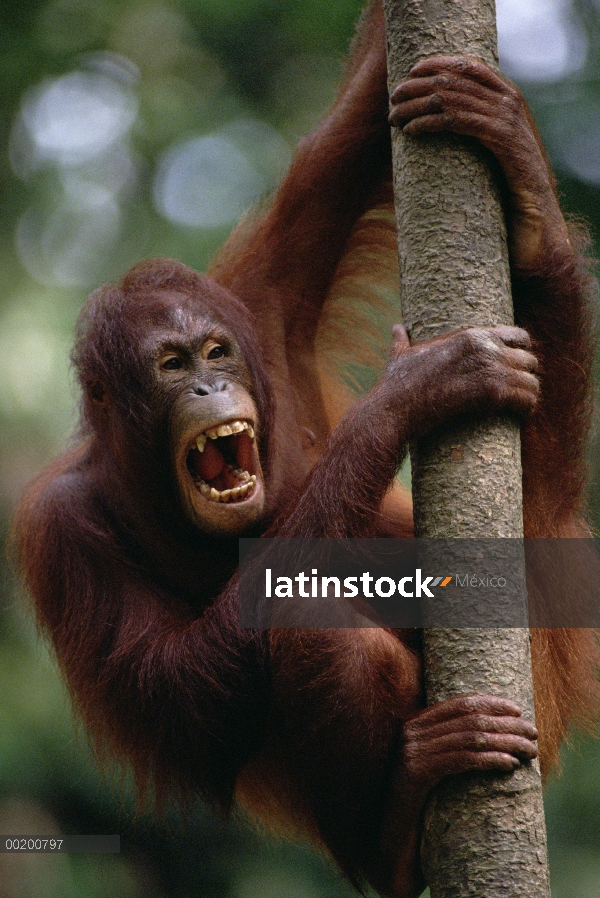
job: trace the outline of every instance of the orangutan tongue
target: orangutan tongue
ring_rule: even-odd
[[[213,440],[208,439],[205,444],[203,453],[194,453],[195,469],[198,476],[206,482],[214,480],[222,471],[225,465],[225,459]]]
[[[237,466],[243,470],[252,472],[253,458],[254,460],[253,440],[245,433],[240,433],[237,438],[236,445],[236,454]]]

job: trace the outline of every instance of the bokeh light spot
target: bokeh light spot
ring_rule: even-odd
[[[502,67],[509,75],[518,79],[540,82],[557,80],[581,68],[586,60],[587,45],[584,31],[569,0],[496,0],[500,60]]]
[[[75,71],[59,78],[44,82],[28,93],[23,102],[21,120],[28,138],[35,151],[38,164],[49,162],[65,165],[79,164],[100,154],[125,135],[131,127],[137,115],[137,104],[135,96],[129,85],[120,81],[111,71]],[[19,152],[18,145],[13,151]]]
[[[215,228],[235,224],[243,213],[265,193],[274,188],[290,159],[290,147],[278,131],[260,120],[242,118],[231,122],[218,131],[205,136],[189,138],[171,146],[159,162],[154,183],[154,199],[159,212],[173,223],[200,228]]]

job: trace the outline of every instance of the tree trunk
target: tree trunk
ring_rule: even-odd
[[[393,136],[394,172],[403,316],[412,341],[431,338],[462,326],[493,325],[513,322],[506,234],[491,156],[473,141],[443,134],[410,139],[396,129]],[[435,792],[427,810],[422,850],[423,867],[433,898],[541,898],[550,894],[539,766],[534,762],[509,775],[471,775],[446,781]],[[495,418],[468,428],[455,427],[441,436],[421,442],[412,452],[416,536],[422,537],[522,537],[522,502],[519,431],[513,423]],[[460,693],[501,694],[517,702],[531,720],[534,714],[528,629],[427,629],[424,634],[427,697],[430,704]],[[473,54],[497,66],[495,11],[494,0],[386,0],[389,85],[400,83],[419,59],[436,54]]]

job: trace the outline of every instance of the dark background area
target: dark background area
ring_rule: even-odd
[[[288,163],[296,141],[316,123],[332,98],[360,5],[359,0],[140,0],[3,0],[0,17],[0,526],[7,533],[12,509],[25,483],[63,446],[76,421],[77,396],[67,362],[75,318],[85,296],[102,282],[115,279],[133,262],[152,255],[173,256],[202,270],[246,208],[271,190]],[[312,898],[353,895],[328,864],[308,849],[278,844],[244,825],[220,823],[199,807],[185,829],[174,812],[159,822],[135,813],[128,785],[97,773],[82,733],[74,729],[68,700],[45,645],[38,638],[24,602],[5,564],[0,611],[0,833],[122,833],[120,856],[0,856],[0,898]],[[529,101],[556,169],[565,210],[588,222],[597,256],[600,236],[600,0],[500,0],[498,14],[502,69],[519,83]],[[563,774],[546,791],[554,898],[600,898],[600,745],[595,740],[576,738],[564,755]],[[600,462],[591,447],[590,507],[596,523],[600,522]]]

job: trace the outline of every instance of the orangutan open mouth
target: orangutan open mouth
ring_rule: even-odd
[[[257,479],[256,449],[254,429],[248,421],[234,420],[209,429],[197,436],[195,444],[187,454],[186,465],[197,488],[206,499],[215,502],[240,502],[252,495],[256,489]]]

